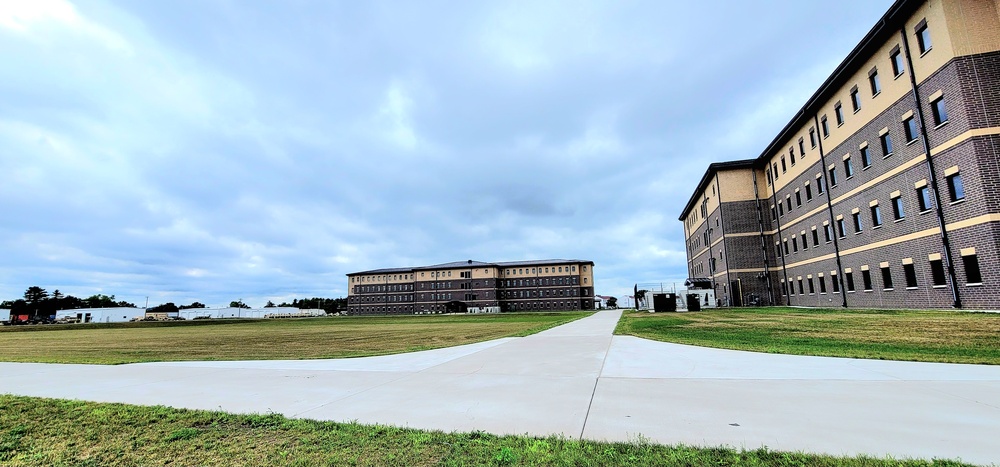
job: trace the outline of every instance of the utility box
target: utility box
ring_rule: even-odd
[[[688,294],[686,297],[686,302],[688,311],[700,311],[702,307],[701,306],[701,294]]]
[[[661,293],[657,294],[653,294],[653,298],[654,312],[676,312],[677,310],[676,294],[672,293]]]

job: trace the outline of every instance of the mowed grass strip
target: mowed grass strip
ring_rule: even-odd
[[[684,313],[625,313],[617,326],[616,333],[669,342],[719,348],[773,353],[932,362],[987,364],[1000,364],[1000,314],[944,311],[924,311],[769,308],[733,308]]]
[[[218,412],[36,398],[0,395],[0,464],[7,466],[64,465],[97,466],[170,465],[278,465],[297,466],[330,465],[381,466],[513,466],[692,466],[743,465],[766,466],[960,466],[968,464],[947,460],[900,460],[866,457],[839,457],[775,451],[655,445],[640,439],[630,443],[608,443],[572,440],[562,437],[496,436],[480,432],[449,433],[382,426],[289,419],[279,415],[234,415]]]
[[[557,313],[522,313],[377,317],[332,317],[301,319],[248,320],[206,320],[153,323],[135,323],[26,326],[0,327],[0,361],[22,362],[114,364],[160,361],[298,359],[336,358],[380,355],[455,346],[505,337],[528,335],[590,315],[585,312],[561,312]]]

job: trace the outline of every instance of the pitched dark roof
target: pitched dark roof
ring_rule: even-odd
[[[388,268],[348,273],[347,276],[378,274],[409,273],[420,270],[439,269],[459,269],[475,267],[505,267],[528,266],[547,265],[564,264],[568,263],[573,264],[585,264],[594,265],[593,261],[583,260],[548,259],[546,260],[535,260],[523,261],[490,263],[470,260],[445,263],[435,265],[404,268]]]
[[[681,214],[679,220],[683,221],[687,214],[701,199],[700,195],[717,171],[730,169],[751,168],[755,165],[757,159],[746,159],[742,160],[723,162],[718,162],[710,164],[700,181]]]

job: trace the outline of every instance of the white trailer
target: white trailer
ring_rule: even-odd
[[[0,309],[0,325],[1,325],[9,323],[10,319],[10,314],[11,310],[9,309]]]
[[[125,307],[115,307],[113,308],[91,308],[60,310],[56,312],[56,321],[66,322],[89,323],[104,323],[127,322],[132,321],[135,317],[144,318],[145,310],[137,308]]]

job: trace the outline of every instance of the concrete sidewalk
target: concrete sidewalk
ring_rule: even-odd
[[[0,393],[218,410],[233,412],[274,412],[294,417],[385,424],[451,431],[483,430],[500,434],[561,435],[591,439],[625,441],[641,438],[668,444],[681,443],[846,454],[892,455],[897,457],[954,458],[981,464],[1000,463],[1000,367],[899,362],[764,354],[692,347],[611,335],[621,313],[609,310],[529,337],[503,339],[458,347],[400,355],[336,360],[207,362],[175,362],[109,366],[0,363]]]

